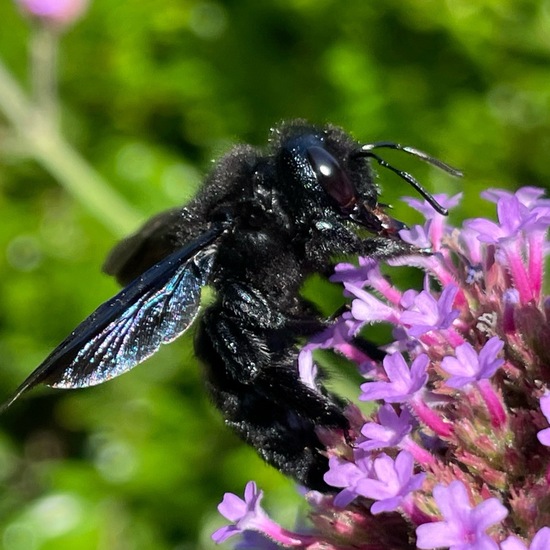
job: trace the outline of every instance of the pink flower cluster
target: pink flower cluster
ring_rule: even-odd
[[[515,193],[490,189],[481,196],[496,204],[499,223],[479,218],[466,221],[461,228],[453,227],[427,204],[412,198],[406,202],[424,214],[427,223],[401,232],[401,237],[425,252],[388,263],[419,266],[426,274],[422,291],[397,289],[372,258],[359,258],[359,265],[339,264],[333,279],[343,284],[346,294],[352,298],[351,307],[336,323],[303,349],[300,358],[300,374],[304,380],[314,380],[316,370],[310,353],[316,348],[331,348],[356,362],[364,378],[359,399],[379,404],[370,418],[365,418],[353,404],[347,408],[352,429],[346,440],[335,440],[334,434],[324,434],[329,452],[329,469],[324,480],[336,490],[332,496],[308,492],[313,528],[306,534],[288,531],[274,523],[260,507],[261,493],[252,482],[247,487],[244,501],[234,495],[226,495],[219,511],[233,523],[215,532],[214,540],[220,542],[239,532],[242,536],[237,548],[279,548],[395,550],[448,548],[452,550],[539,550],[550,548],[550,301],[543,296],[543,264],[548,245],[546,237],[550,221],[550,200],[543,198],[543,190],[525,187]],[[363,326],[383,322],[392,325],[394,341],[386,347],[382,362],[368,357],[356,339]],[[436,197],[445,208],[456,205],[460,197]]]

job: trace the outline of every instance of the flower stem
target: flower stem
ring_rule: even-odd
[[[57,129],[59,121],[58,116],[57,69],[57,64],[59,32],[53,25],[38,22],[34,25],[30,43],[30,78],[34,103],[40,122],[48,124]]]
[[[18,133],[18,137],[24,141],[29,153],[38,163],[58,180],[61,185],[97,219],[116,235],[124,235],[135,229],[142,219],[141,215],[132,208],[122,196],[112,189],[109,185],[63,137],[56,129],[45,123],[16,81],[0,60],[0,110]]]

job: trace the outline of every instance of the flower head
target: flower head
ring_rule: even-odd
[[[89,0],[15,0],[25,14],[51,24],[62,27],[66,26],[76,21],[84,14],[88,7]]]
[[[550,297],[542,296],[544,256],[550,249],[546,234],[550,223],[550,200],[543,198],[543,191],[529,187],[514,192],[490,190],[482,195],[496,205],[498,221],[474,219],[457,228],[420,201],[409,202],[427,217],[425,224],[400,236],[422,248],[417,256],[407,256],[406,263],[424,270],[424,286],[422,290],[395,287],[373,258],[360,259],[358,267],[343,263],[332,280],[341,282],[352,306],[334,325],[312,339],[299,361],[302,380],[315,390],[316,369],[310,353],[313,348],[333,349],[356,363],[363,378],[359,400],[369,401],[374,410],[365,416],[351,406],[346,412],[351,426],[347,432],[322,436],[329,464],[323,480],[340,491],[335,495],[308,494],[313,525],[307,536],[287,532],[285,536],[311,550],[355,548],[409,550],[414,539],[418,549],[483,550],[539,550],[550,548],[550,364]],[[357,334],[365,324],[383,323],[391,327],[393,340],[374,353],[358,343]],[[276,528],[263,525],[263,534],[276,541]],[[404,261],[398,258],[387,261],[390,267]],[[437,197],[442,204],[458,200]]]

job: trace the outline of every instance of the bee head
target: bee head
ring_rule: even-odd
[[[446,215],[447,211],[421,185],[413,176],[392,166],[372,151],[376,148],[393,148],[415,156],[457,176],[462,175],[459,171],[416,149],[389,142],[360,145],[341,129],[330,126],[319,128],[299,122],[291,123],[277,131],[278,140],[277,173],[288,202],[305,212],[325,218],[335,216],[341,221],[349,221],[377,234],[389,237],[396,237],[398,232],[406,226],[383,211],[385,206],[378,202],[379,192],[369,160],[375,160],[382,166],[388,168],[410,184],[441,214]]]

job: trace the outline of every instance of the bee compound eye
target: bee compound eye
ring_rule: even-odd
[[[346,210],[352,209],[357,201],[357,191],[347,175],[338,162],[336,158],[323,148],[316,146],[312,146],[307,149],[307,153],[309,161],[319,183],[331,198],[341,209]]]

